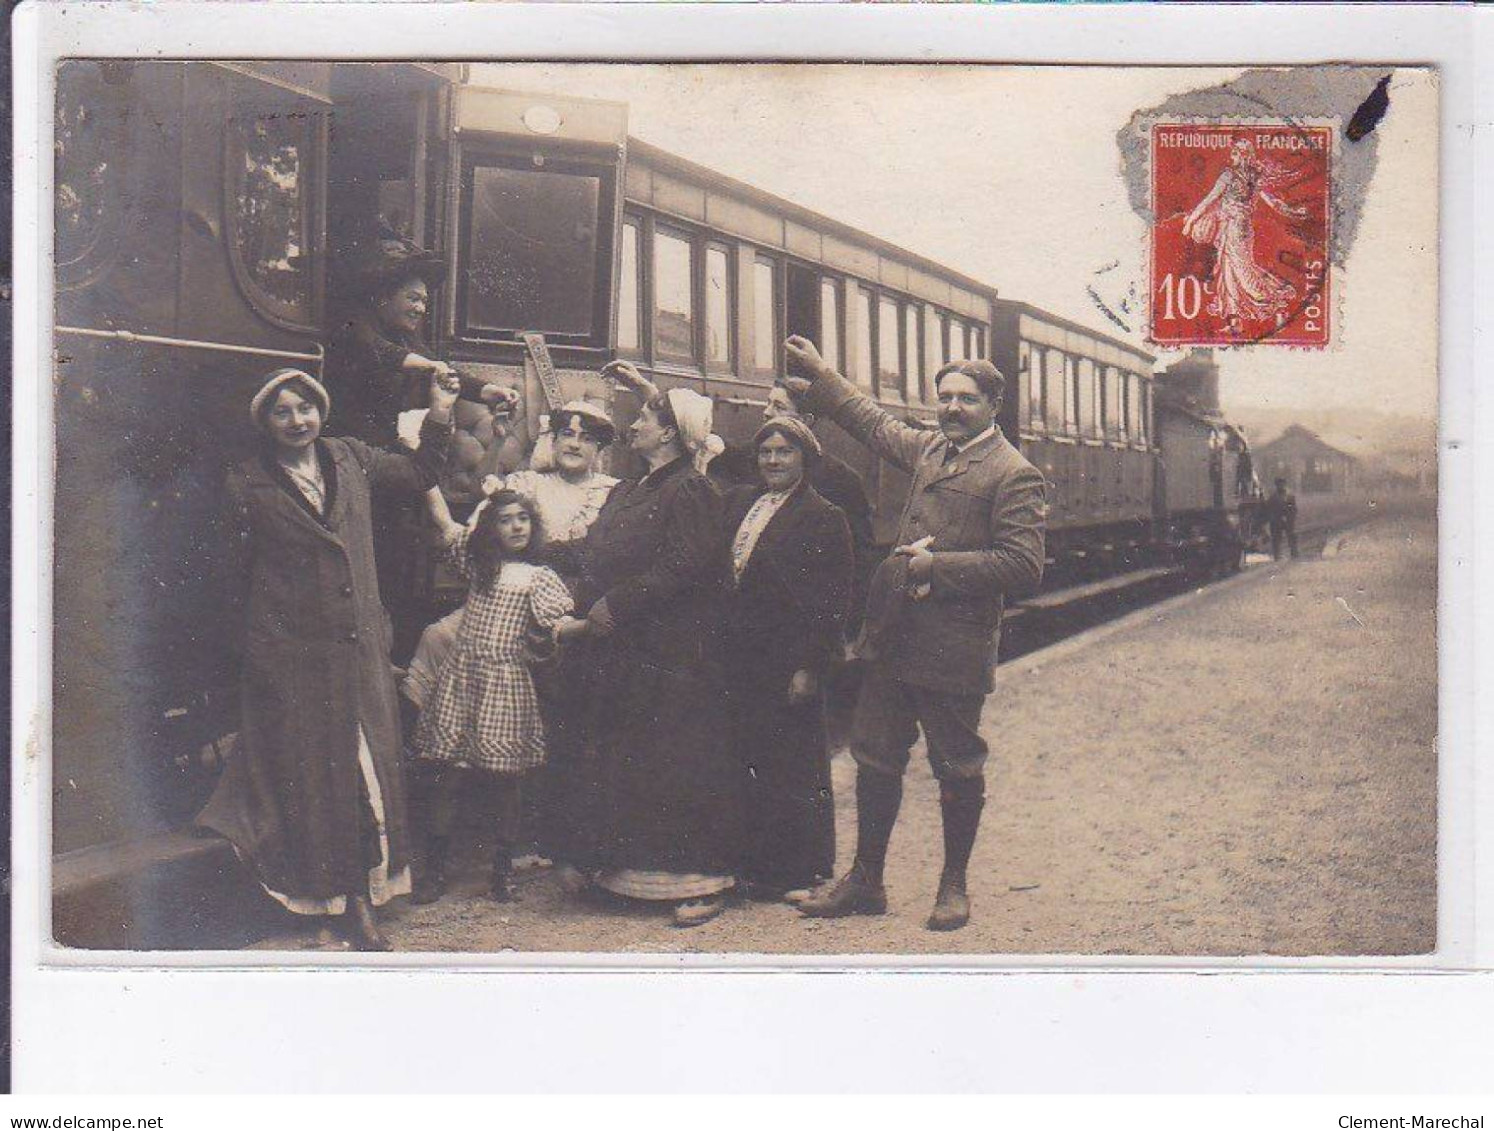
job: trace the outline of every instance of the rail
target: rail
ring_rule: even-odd
[[[206,340],[198,340],[140,333],[128,330],[99,330],[90,328],[59,325],[55,327],[55,333],[136,344],[152,345],[288,359],[314,362],[316,369],[315,377],[321,378],[325,352],[321,344],[316,344],[314,352],[301,352],[249,346]]]

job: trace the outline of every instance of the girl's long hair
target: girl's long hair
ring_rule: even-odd
[[[505,560],[536,562],[540,559],[543,542],[543,528],[539,514],[532,500],[519,492],[505,488],[494,493],[482,509],[468,544],[468,552],[473,578],[482,589],[492,584]],[[517,554],[506,554],[499,534],[497,518],[502,507],[518,503],[531,518],[531,536],[528,546]]]

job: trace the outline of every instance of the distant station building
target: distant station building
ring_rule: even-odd
[[[1344,494],[1360,487],[1361,465],[1357,458],[1330,445],[1309,429],[1295,424],[1290,426],[1278,437],[1255,449],[1256,464],[1261,481],[1268,486],[1279,478],[1285,479],[1290,489],[1300,494]]]

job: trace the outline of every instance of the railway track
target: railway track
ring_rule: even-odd
[[[1000,648],[1000,662],[1008,662],[1146,606],[1219,579],[1220,574],[1209,574],[1184,563],[1156,564],[1110,577],[1047,592],[1018,603],[1007,611]],[[1300,556],[1321,556],[1329,544],[1357,525],[1412,507],[1427,505],[1423,499],[1408,496],[1382,501],[1366,498],[1313,500],[1299,507],[1298,540]],[[1269,538],[1263,534],[1250,546],[1244,568],[1258,568],[1260,556],[1269,553]]]

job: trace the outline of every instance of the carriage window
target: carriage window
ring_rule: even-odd
[[[1110,392],[1112,371],[1109,367],[1096,364],[1095,369],[1096,410],[1097,416],[1096,436],[1104,436],[1109,434],[1112,426],[1113,409]]]
[[[470,212],[465,265],[465,326],[474,330],[511,333],[534,331],[557,335],[592,336],[595,326],[599,251],[598,244],[603,186],[599,176],[490,165],[471,167]]]
[[[1105,431],[1108,438],[1119,438],[1122,434],[1122,415],[1120,387],[1124,377],[1115,367],[1106,367],[1104,391],[1105,397]]]
[[[54,195],[55,253],[60,282],[76,272],[82,274],[117,254],[127,198],[123,164],[130,159],[130,147],[123,142],[122,114],[96,93],[80,64],[68,64],[58,72],[55,136],[55,182]]]
[[[853,376],[856,383],[868,390],[872,388],[873,359],[873,295],[869,290],[857,287],[857,349]]]
[[[1089,358],[1081,358],[1078,362],[1077,396],[1080,432],[1084,437],[1093,437],[1098,435],[1098,379],[1095,363]]]
[[[1028,401],[1028,411],[1027,418],[1030,426],[1041,429],[1045,419],[1043,378],[1042,365],[1044,352],[1040,349],[1034,350],[1028,342],[1019,342],[1019,371],[1025,378]]]
[[[618,315],[618,345],[620,349],[636,352],[641,349],[640,285],[639,226],[635,220],[624,220],[622,231],[621,264]]]
[[[694,358],[693,247],[688,238],[657,227],[655,231],[653,265],[654,314],[653,325],[654,352],[657,356],[689,361]]]
[[[940,357],[942,334],[941,323],[937,311],[931,307],[926,307],[924,312],[923,368],[922,397],[926,402],[936,400],[933,387],[935,374],[941,365]]]
[[[229,155],[232,197],[234,262],[248,285],[249,296],[273,315],[303,325],[312,323],[310,246],[312,183],[307,163],[312,149],[311,117],[303,113],[292,112],[231,119],[229,127]]]
[[[1067,434],[1075,434],[1078,429],[1079,414],[1078,410],[1077,377],[1073,359],[1068,354],[1060,354],[1059,371],[1061,373],[1063,390],[1061,427]],[[1050,352],[1050,359],[1054,356]]]
[[[822,279],[820,286],[821,293],[820,314],[821,352],[827,363],[838,372],[842,371],[843,361],[841,353],[840,285],[833,279]]]
[[[891,395],[901,396],[903,391],[903,381],[900,369],[899,331],[900,319],[897,302],[886,296],[880,296],[878,306],[878,331],[877,372],[879,393],[884,396]]]
[[[1120,410],[1119,431],[1121,439],[1126,440],[1132,436],[1132,426],[1131,422],[1133,413],[1132,403],[1134,394],[1133,389],[1134,376],[1126,371],[1120,371],[1118,375],[1119,381]]]
[[[983,358],[985,354],[985,335],[983,327],[973,326],[971,330],[971,357],[978,359]]]
[[[777,372],[780,336],[778,330],[779,311],[777,266],[775,261],[759,257],[754,264],[755,307],[754,311],[755,367],[761,373],[769,374]]]
[[[729,368],[731,363],[730,314],[732,307],[731,299],[733,291],[730,258],[727,248],[713,244],[707,247],[705,267],[706,362],[718,368]]]
[[[919,326],[918,306],[909,302],[903,308],[903,371],[907,396],[911,401],[918,397],[918,375],[920,371]]]
[[[1135,433],[1138,441],[1145,444],[1149,439],[1149,432],[1151,399],[1149,385],[1145,379],[1138,379],[1137,411]]]

